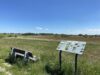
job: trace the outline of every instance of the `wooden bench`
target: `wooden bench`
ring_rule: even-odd
[[[39,59],[35,57],[37,56],[33,56],[31,52],[24,50],[16,48],[11,48],[10,57],[9,58],[11,63],[15,62],[17,58],[23,58],[23,59],[26,64],[29,60],[36,61]]]

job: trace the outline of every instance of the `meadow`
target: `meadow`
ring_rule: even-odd
[[[55,74],[50,74],[52,73],[48,72],[47,66],[49,69],[49,70],[56,71],[59,65],[59,56],[58,58],[59,53],[56,49],[61,39],[62,40],[71,40],[86,41],[87,43],[86,48],[83,54],[78,56],[78,75],[100,75],[100,37],[94,38],[76,37],[78,36],[68,37],[61,37],[43,36],[42,37],[36,36],[32,37],[34,36],[29,37],[22,36],[18,37],[13,37],[0,38],[0,75],[57,75]],[[5,60],[8,56],[10,51],[11,51],[10,47],[14,47],[19,48],[30,51],[35,55],[38,57],[40,57],[40,60],[36,62],[29,62],[28,65],[23,65],[22,61],[18,61],[18,62],[14,64],[9,67],[3,64],[6,63]],[[66,52],[62,52],[62,69],[63,75],[73,75],[74,69],[74,56],[75,54],[68,53]]]

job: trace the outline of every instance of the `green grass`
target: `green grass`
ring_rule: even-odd
[[[52,66],[49,67],[55,68],[55,65],[58,65],[58,50],[57,52],[56,48],[59,42],[55,41],[48,41],[40,40],[24,39],[19,39],[21,38],[17,39],[18,38],[9,39],[5,38],[7,39],[0,39],[0,66],[4,66],[1,64],[5,62],[5,58],[7,58],[7,55],[8,57],[10,51],[10,47],[15,47],[31,51],[33,54],[34,55],[38,56],[39,58],[40,56],[40,60],[38,62],[34,63],[29,63],[29,64],[25,66],[26,65],[23,65],[21,61],[13,65],[11,66],[13,67],[7,68],[6,67],[7,71],[8,71],[12,73],[14,75],[51,75],[46,72],[45,67],[48,63]],[[78,74],[81,75],[100,75],[100,42],[96,41],[93,42],[93,40],[87,43],[86,49],[83,55],[78,57]],[[70,53],[63,52],[62,55],[62,68],[64,72],[64,75],[73,75],[74,63],[73,64],[74,60],[74,54],[70,54]],[[0,75],[5,75],[5,73],[0,72]],[[88,40],[87,38],[86,42]]]

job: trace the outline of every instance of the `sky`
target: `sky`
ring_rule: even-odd
[[[100,0],[0,0],[0,33],[24,33],[28,32],[37,33],[50,33],[67,34],[100,34]]]

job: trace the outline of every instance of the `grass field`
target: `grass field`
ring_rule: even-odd
[[[78,57],[78,74],[81,75],[100,75],[100,38],[87,38],[73,37],[69,38],[71,37],[63,38],[57,38],[56,42],[55,39],[53,38],[55,40],[48,41],[50,40],[48,39],[52,39],[52,36],[51,38],[47,38],[48,40],[44,40],[45,38],[42,38],[43,39],[41,40],[40,40],[41,38],[37,39],[31,39],[15,38],[1,38],[0,41],[0,75],[52,75],[46,71],[45,66],[48,65],[52,70],[56,68],[57,66],[58,68],[58,50],[57,52],[56,48],[59,42],[58,40],[64,39],[67,40],[77,40],[86,41],[87,43],[85,51],[83,55]],[[15,47],[31,51],[32,53],[38,57],[40,57],[40,60],[34,63],[31,63],[31,62],[27,65],[23,65],[21,61],[17,62],[19,63],[14,64],[9,67],[5,65],[4,66],[5,60],[8,56],[10,51],[10,47]],[[64,73],[64,75],[73,75],[74,67],[74,54],[67,53],[63,52],[62,55],[62,69]]]

